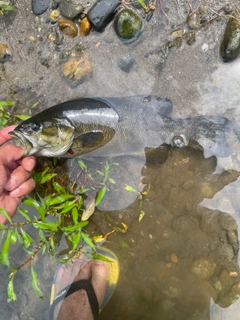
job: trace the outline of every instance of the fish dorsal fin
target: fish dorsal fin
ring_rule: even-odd
[[[86,132],[76,137],[74,140],[80,142],[82,148],[89,148],[98,147],[104,139],[104,135],[102,131],[103,130],[96,130],[92,131]]]

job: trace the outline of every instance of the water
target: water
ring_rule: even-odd
[[[157,158],[149,157],[145,166],[145,160],[117,158],[118,167],[113,166],[111,177],[116,181],[116,185],[109,184],[110,191],[101,207],[102,213],[94,216],[91,221],[89,232],[105,233],[125,223],[128,228],[127,233],[115,232],[105,244],[118,255],[121,267],[119,283],[112,299],[100,315],[100,319],[163,320],[172,319],[176,320],[209,319],[214,320],[239,319],[239,259],[238,255],[239,203],[239,143],[238,136],[231,130],[226,134],[231,152],[227,156],[215,158],[203,153],[197,144],[180,149],[172,147],[157,151]],[[5,73],[11,78],[3,78],[0,89],[1,99],[21,97],[20,106],[24,104],[28,93],[32,91],[49,106],[61,101],[81,96],[133,96],[139,94],[154,94],[171,99],[174,106],[171,116],[175,118],[184,118],[205,115],[224,116],[233,122],[238,130],[240,92],[239,87],[239,76],[240,60],[224,65],[219,59],[219,46],[224,26],[224,21],[209,26],[198,33],[196,42],[191,46],[184,44],[178,49],[172,49],[163,64],[160,48],[167,36],[165,16],[157,10],[155,18],[146,25],[142,35],[138,41],[128,46],[121,45],[110,27],[101,35],[94,34],[83,40],[84,45],[92,49],[84,52],[94,61],[94,73],[92,79],[75,88],[70,87],[61,79],[61,68],[55,55],[52,66],[47,68],[40,64],[36,52],[27,56],[25,46],[16,43],[15,64],[5,64]],[[26,267],[15,278],[15,288],[19,300],[15,303],[7,303],[6,290],[8,270],[2,267],[0,271],[1,277],[0,302],[3,310],[0,319],[48,319],[48,309],[51,283],[58,263],[49,257],[39,255],[34,265],[44,297],[42,302],[31,289],[31,281]],[[174,1],[170,7],[171,26],[177,26],[184,22],[184,6],[177,7]],[[129,55],[134,58],[135,62],[129,74],[118,68],[118,62]],[[13,247],[11,251],[14,265],[26,258],[23,250]],[[36,39],[40,25],[47,32],[43,20],[35,21],[33,16],[26,16],[36,29],[34,35]],[[127,192],[124,188],[126,183],[141,191],[147,191],[140,199],[136,194]],[[53,50],[51,44],[40,43],[42,56],[49,47]],[[16,93],[7,95],[10,86],[22,88]],[[21,28],[25,28],[24,19],[17,16],[14,23],[20,23]],[[101,170],[102,164],[89,161],[88,165]],[[4,29],[4,35],[15,33],[17,29]],[[68,49],[72,47],[71,40],[66,40],[64,46]],[[141,209],[145,214],[139,223]],[[69,174],[72,182],[75,178],[73,172]],[[34,230],[26,229],[34,238]],[[193,5],[194,9],[200,3],[196,1]],[[10,38],[10,44],[14,42],[14,38]]]

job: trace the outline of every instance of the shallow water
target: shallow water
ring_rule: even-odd
[[[20,108],[25,102],[26,92],[32,91],[49,106],[61,101],[81,96],[128,96],[140,94],[155,94],[171,99],[174,105],[172,116],[176,118],[183,118],[204,115],[224,116],[234,123],[234,129],[226,134],[232,152],[223,158],[206,157],[197,144],[180,149],[172,146],[167,149],[167,157],[162,158],[162,153],[166,154],[166,149],[156,151],[158,156],[139,163],[139,158],[114,158],[119,164],[111,173],[117,185],[109,185],[110,190],[101,206],[102,213],[93,216],[88,232],[105,233],[124,222],[128,227],[127,233],[115,232],[105,244],[119,256],[121,270],[119,283],[112,299],[100,315],[100,319],[129,319],[134,320],[149,319],[210,320],[240,319],[239,311],[240,282],[238,248],[239,211],[238,198],[240,193],[238,175],[240,160],[238,132],[240,128],[239,113],[240,92],[239,87],[240,60],[224,65],[219,59],[219,45],[224,27],[224,22],[213,24],[198,33],[197,40],[191,47],[184,44],[178,49],[172,49],[163,64],[159,52],[166,35],[164,16],[157,10],[154,18],[147,27],[137,42],[130,45],[121,45],[109,27],[105,33],[98,35],[94,34],[82,41],[92,49],[89,54],[94,63],[94,76],[87,82],[75,88],[69,87],[59,76],[61,72],[56,60],[48,70],[38,62],[36,52],[22,60],[21,56],[26,48],[17,43],[15,64],[5,64],[5,72],[11,80],[5,77],[0,88],[1,99],[14,99],[9,89],[15,86],[22,88],[15,95],[20,98]],[[39,255],[35,263],[35,269],[39,276],[39,283],[45,297],[42,302],[32,290],[28,272],[24,270],[16,276],[15,286],[19,301],[8,303],[5,290],[7,282],[8,269],[1,267],[1,281],[0,302],[3,312],[0,319],[48,319],[48,309],[51,283],[57,264],[55,260]],[[119,59],[132,55],[136,62],[132,70],[128,73],[123,72],[118,66]],[[12,248],[13,263],[20,263],[25,255],[22,249]],[[141,191],[146,191],[141,200],[134,194],[123,190],[126,183]],[[31,15],[30,20],[36,28],[40,26],[44,29],[44,19],[37,21]],[[88,165],[100,170],[103,166],[99,163],[88,161]],[[139,223],[140,202],[145,215]],[[51,44],[41,43],[43,54]],[[4,34],[16,33],[16,29],[9,27]],[[74,171],[69,173],[71,182],[76,179]],[[177,9],[173,3],[170,12],[173,16]],[[176,26],[185,20],[179,15],[180,22],[172,21]],[[23,1],[20,10],[28,3]],[[19,12],[22,16],[26,14],[23,10]],[[38,81],[41,75],[45,81]],[[30,234],[34,236],[34,231],[28,230]],[[14,23],[18,26],[18,22],[16,17]],[[140,185],[141,174],[144,178]],[[23,22],[20,29],[26,27]],[[100,41],[100,47],[94,47]],[[66,40],[68,47],[71,40]]]

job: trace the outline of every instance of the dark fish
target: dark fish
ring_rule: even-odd
[[[226,140],[226,134],[231,128],[231,122],[224,117],[218,116],[194,117],[183,119],[171,118],[172,106],[171,100],[152,95],[150,96],[138,96],[119,98],[86,98],[65,102],[45,110],[18,125],[11,134],[13,138],[11,143],[24,147],[26,156],[30,154],[71,158],[85,154],[93,156],[106,156],[110,157],[124,155],[132,155],[144,152],[145,147],[157,147],[165,143],[181,147],[187,145],[190,139],[194,139],[203,146],[206,156],[229,156],[230,149]]]

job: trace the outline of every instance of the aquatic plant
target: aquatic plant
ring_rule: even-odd
[[[9,299],[13,301],[17,299],[14,289],[14,281],[15,275],[27,264],[31,265],[29,269],[31,276],[33,289],[37,291],[41,299],[43,295],[38,285],[38,276],[34,269],[33,264],[36,256],[40,253],[55,257],[61,264],[82,254],[95,259],[105,259],[98,255],[95,248],[95,242],[105,239],[108,234],[92,239],[87,233],[84,228],[88,225],[88,220],[95,210],[95,207],[100,203],[108,189],[108,184],[115,184],[115,182],[110,176],[111,167],[119,164],[106,161],[102,171],[97,170],[92,174],[88,169],[85,163],[80,159],[78,159],[79,170],[82,170],[87,178],[89,187],[77,189],[70,186],[64,186],[57,182],[57,174],[55,171],[57,160],[53,158],[51,167],[44,169],[34,171],[32,176],[36,183],[36,188],[31,194],[22,200],[24,208],[20,206],[18,210],[18,221],[12,220],[4,209],[0,207],[0,214],[4,216],[8,221],[7,225],[0,224],[1,236],[1,241],[0,264],[7,266],[10,270],[9,279],[7,290]],[[15,102],[11,101],[0,102],[0,111],[3,119],[0,125],[3,126],[16,123],[28,116],[20,115],[13,115],[11,109]],[[20,245],[24,250],[27,256],[23,262],[17,267],[12,267],[10,249],[14,245]],[[94,192],[95,196],[86,204],[86,192],[91,188]],[[61,240],[65,239],[67,245],[65,249],[59,252],[57,248]]]

